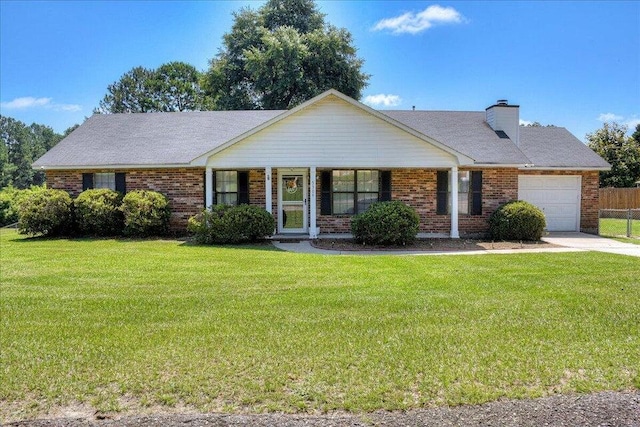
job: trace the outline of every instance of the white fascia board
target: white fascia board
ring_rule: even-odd
[[[529,167],[524,166],[519,168],[521,170],[528,170],[551,171],[607,171],[611,169],[610,167],[537,167],[535,166]]]
[[[323,99],[333,95],[355,107],[360,109],[412,135],[453,155],[458,161],[459,165],[473,165],[475,160],[471,158],[405,125],[341,93],[334,89],[331,89],[305,102],[290,110],[285,112],[262,124],[192,160],[190,164],[194,166],[205,166],[208,158],[213,155],[246,138],[298,112]]]
[[[497,169],[498,168],[515,168],[519,169],[524,168],[527,166],[524,164],[503,164],[483,163],[477,163],[473,164],[474,167],[485,168]]]
[[[189,168],[194,168],[194,165],[188,164],[122,164],[120,165],[82,165],[42,166],[32,166],[32,169],[37,170],[92,170],[96,169],[107,170],[134,169],[156,169]]]

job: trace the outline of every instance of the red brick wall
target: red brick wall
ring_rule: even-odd
[[[82,191],[82,175],[83,171],[72,170],[66,171],[54,171],[50,170],[45,172],[46,178],[46,183],[48,188],[58,189],[67,191],[74,198],[78,196]]]
[[[415,208],[420,217],[420,233],[429,233],[450,234],[451,215],[436,215],[437,170],[405,169],[393,169],[392,174],[392,199],[401,201]],[[517,198],[517,179],[518,171],[514,169],[495,169],[491,170],[483,170],[483,214],[478,216],[466,215],[459,215],[459,230],[461,235],[484,234],[488,228],[487,220],[491,213],[502,203]],[[318,173],[317,182],[318,225],[322,233],[333,233],[350,232],[350,224],[351,216],[345,215],[336,216],[320,215],[320,173]]]
[[[462,236],[486,233],[488,227],[487,219],[500,204],[517,198],[518,175],[582,175],[581,231],[593,233],[598,233],[598,172],[562,171],[537,171],[508,169],[483,169],[482,204],[482,216],[459,215],[459,231]],[[127,190],[142,189],[151,189],[165,194],[171,201],[172,214],[171,227],[174,232],[184,232],[188,218],[198,213],[204,207],[204,194],[203,169],[184,169],[155,169],[127,171],[126,182]],[[408,169],[394,169],[392,173],[392,199],[402,201],[415,208],[420,217],[420,232],[449,234],[450,230],[450,215],[436,215],[436,170]],[[321,189],[320,171],[318,170],[316,195],[317,199],[317,224],[322,233],[350,233],[351,215],[320,215]],[[48,187],[66,190],[75,198],[82,190],[82,171],[46,171]],[[265,181],[264,169],[249,170],[250,196],[250,204],[264,207]],[[274,214],[277,220],[277,172],[274,168],[272,179],[272,203]]]
[[[203,179],[204,169],[154,169],[114,171],[126,173],[126,185],[127,191],[136,190],[152,190],[157,191],[167,196],[170,201],[172,215],[170,225],[172,231],[178,233],[186,233],[186,225],[189,217],[197,214],[204,206],[204,184]],[[82,191],[82,172],[115,172],[105,170],[77,171],[46,171],[47,185],[52,188],[67,190],[74,198]]]
[[[501,204],[518,198],[518,175],[580,175],[582,180],[581,218],[580,231],[598,234],[598,179],[599,175],[597,171],[543,171],[521,170],[513,168],[501,168],[499,169],[483,169],[482,202],[482,215],[459,215],[459,231],[462,236],[482,235],[488,231],[488,218]],[[436,215],[436,170],[398,169],[392,171],[392,199],[402,201],[415,208],[420,217],[420,233],[450,233],[451,215]],[[320,215],[320,172],[318,172],[317,183],[318,225],[323,233],[335,233],[350,232],[350,224],[351,216],[344,215],[336,216]],[[462,171],[475,169],[460,169]]]

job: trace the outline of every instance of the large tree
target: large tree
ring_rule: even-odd
[[[108,86],[107,93],[95,111],[99,113],[135,113],[189,111],[195,111],[212,109],[212,105],[206,97],[204,92],[200,85],[201,75],[192,65],[176,61],[162,65],[154,70],[147,69],[143,67],[135,67],[126,73],[117,81]]]
[[[611,164],[611,170],[600,172],[600,187],[630,187],[634,186],[636,181],[640,180],[640,142],[631,137],[626,137],[627,127],[614,122],[610,123],[604,123],[602,128],[586,136],[589,147]]]
[[[205,89],[220,109],[288,109],[330,88],[334,88],[356,99],[360,99],[362,89],[366,87],[369,76],[362,72],[363,59],[358,58],[349,31],[326,24],[323,15],[312,0],[270,0],[257,11],[245,8],[234,14],[234,23],[230,32],[223,36],[223,47],[211,63],[204,82]]]
[[[10,185],[20,188],[26,188],[32,185],[38,185],[44,182],[45,177],[43,172],[33,170],[31,164],[61,140],[63,136],[54,132],[52,128],[35,123],[29,126],[18,120],[4,116],[0,116],[0,137],[1,141],[0,150],[0,188]]]

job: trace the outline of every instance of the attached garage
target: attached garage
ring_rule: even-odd
[[[548,231],[580,231],[580,210],[581,176],[541,176],[519,175],[518,180],[518,198],[532,203],[543,211],[546,218]]]

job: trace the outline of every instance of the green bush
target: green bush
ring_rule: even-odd
[[[168,232],[171,213],[168,199],[162,194],[158,192],[147,190],[135,190],[126,194],[122,201],[122,205],[121,209],[124,216],[124,234],[131,236],[139,236],[139,237],[164,235]]]
[[[115,191],[108,189],[90,189],[81,193],[74,201],[74,214],[78,231],[82,234],[89,235],[109,236],[122,234],[123,230],[123,215],[120,207],[122,200],[121,194]]]
[[[188,220],[188,230],[194,237],[197,242],[207,244],[220,244],[254,242],[265,238],[273,233],[275,226],[274,217],[264,209],[259,207],[246,205],[235,206],[217,205],[211,210],[206,210]]]
[[[31,193],[45,190],[45,186],[35,186],[25,189],[18,189],[12,186],[8,186],[0,190],[0,227],[16,223],[19,218],[19,206],[22,200],[26,198]]]
[[[53,236],[63,235],[71,232],[73,223],[72,216],[73,201],[67,192],[61,190],[45,189],[36,191],[32,191],[21,200],[19,204],[19,214],[18,229],[21,234]]]
[[[500,206],[489,218],[489,229],[491,237],[496,240],[540,240],[544,229],[546,225],[546,221],[543,212],[535,206],[525,201],[511,201]]]
[[[399,201],[390,201],[386,202],[380,202],[372,204],[366,211],[353,217],[351,223],[351,230],[355,240],[359,243],[385,245],[403,245],[414,241],[419,229],[419,217],[414,209]]]

